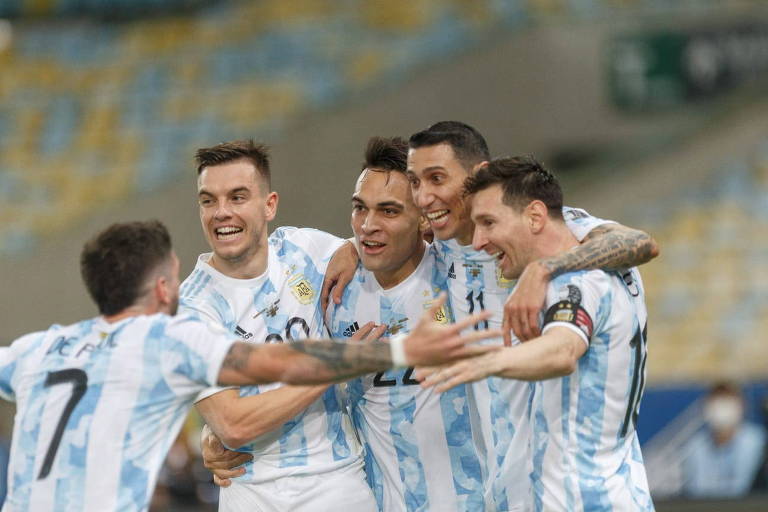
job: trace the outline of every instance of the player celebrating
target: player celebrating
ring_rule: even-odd
[[[81,255],[81,271],[89,293],[98,306],[101,316],[66,326],[55,325],[46,331],[29,334],[0,349],[0,397],[17,402],[10,461],[9,486],[3,511],[76,512],[132,511],[147,510],[159,468],[198,391],[215,384],[244,385],[282,380],[299,384],[328,382],[389,368],[395,360],[400,366],[449,357],[460,357],[479,347],[462,347],[474,338],[457,335],[463,324],[442,327],[428,318],[439,310],[439,302],[409,336],[390,345],[379,342],[351,344],[306,340],[284,345],[264,346],[235,342],[232,335],[190,317],[173,317],[178,303],[179,265],[166,230],[158,221],[112,225],[86,244]]]
[[[251,342],[281,343],[299,339],[322,337],[326,330],[319,305],[319,292],[328,258],[344,241],[321,231],[283,227],[268,236],[268,224],[276,214],[278,194],[271,190],[269,160],[266,148],[249,141],[237,141],[198,150],[196,157],[198,168],[198,195],[202,228],[213,252],[201,255],[194,270],[182,285],[181,300],[182,311],[193,313]],[[196,405],[209,426],[228,446],[253,455],[253,460],[245,465],[246,473],[220,492],[219,508],[224,512],[257,508],[261,510],[323,510],[343,501],[359,511],[375,510],[375,503],[370,489],[366,484],[359,444],[345,415],[342,399],[335,386],[300,388],[275,384],[237,389],[215,389],[207,391]]]
[[[366,473],[380,509],[388,512],[411,511],[475,511],[483,509],[483,482],[477,448],[472,439],[466,389],[458,387],[442,395],[420,388],[411,368],[373,374],[349,382],[347,388],[353,421],[364,444]],[[370,321],[388,326],[387,336],[410,331],[424,310],[429,308],[445,285],[445,276],[439,272],[423,238],[423,219],[412,199],[405,172],[408,145],[404,140],[373,137],[369,142],[365,155],[365,163],[352,196],[352,228],[360,251],[361,263],[340,304],[329,307],[329,329],[333,337],[350,336],[358,326]],[[443,308],[438,320],[447,323],[450,317],[449,308]]]
[[[538,331],[534,321],[543,302],[548,281],[561,273],[576,269],[629,267],[643,263],[655,255],[655,243],[644,233],[592,217],[582,210],[565,208],[563,213],[568,227],[582,243],[568,252],[550,258],[531,261],[517,283],[516,292],[510,296],[512,283],[499,273],[496,258],[470,247],[474,226],[464,203],[464,180],[486,164],[490,157],[486,142],[478,131],[462,122],[444,121],[412,135],[409,142],[408,175],[414,200],[428,220],[434,234],[439,263],[447,277],[451,306],[457,319],[481,310],[489,310],[495,313],[489,322],[475,327],[502,326],[506,342],[511,343],[511,328],[522,339],[528,339]],[[481,458],[485,465],[487,507],[500,512],[525,509],[530,495],[526,468],[529,458],[528,444],[530,436],[525,418],[531,391],[529,384],[492,377],[471,386],[471,409],[479,424],[479,445],[484,448]],[[339,270],[329,269],[324,286],[324,292],[337,280],[343,286],[350,278],[350,272],[339,278]],[[334,267],[350,267],[349,261],[355,257],[351,249],[340,251],[339,265],[334,256]],[[334,302],[340,302],[340,285],[334,292]]]
[[[645,379],[646,343],[646,312],[642,282],[636,268],[624,274],[598,270],[570,272],[556,277],[548,287],[545,306],[541,311],[542,335],[536,339],[489,356],[466,360],[433,373],[424,384],[439,384],[441,389],[493,375],[511,379],[542,380],[536,387],[531,413],[533,458],[532,482],[535,510],[609,510],[626,511],[653,510],[635,426]],[[467,181],[467,190],[472,196],[472,218],[475,224],[473,247],[495,256],[505,278],[515,280],[534,259],[550,258],[579,244],[562,219],[562,193],[556,179],[531,158],[504,158],[493,161]]]

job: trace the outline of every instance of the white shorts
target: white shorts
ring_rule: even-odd
[[[377,512],[377,506],[372,491],[366,482],[362,464],[352,464],[331,473],[312,475],[287,476],[271,481],[257,484],[239,483],[234,479],[230,487],[220,489],[218,512],[337,512],[342,506],[345,510],[359,512]]]

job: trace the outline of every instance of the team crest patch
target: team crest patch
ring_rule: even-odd
[[[445,305],[442,305],[434,315],[434,320],[439,323],[448,325],[449,321]],[[424,310],[428,309],[433,306],[434,300],[427,301],[423,305]]]
[[[507,279],[503,277],[502,273],[502,269],[497,264],[496,269],[496,273],[497,283],[499,287],[504,288],[510,288],[514,286],[516,280],[512,279]]]
[[[315,295],[315,292],[310,283],[304,276],[301,274],[291,278],[288,282],[289,285],[293,294],[301,304],[307,305],[311,303]]]

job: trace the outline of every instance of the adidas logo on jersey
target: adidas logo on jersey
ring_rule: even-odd
[[[244,330],[243,328],[238,325],[237,327],[236,325],[235,333],[239,336],[246,340],[252,338],[253,334]]]
[[[455,269],[454,267],[454,263],[451,263],[450,267],[448,270],[448,278],[452,279],[456,279]]]
[[[359,326],[357,322],[354,322],[342,332],[345,337],[351,337],[353,334],[359,330]]]

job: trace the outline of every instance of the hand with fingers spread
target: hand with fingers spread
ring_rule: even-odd
[[[409,366],[425,366],[441,364],[462,358],[497,350],[500,346],[488,345],[470,345],[471,343],[486,339],[501,336],[499,330],[484,330],[472,331],[467,334],[462,334],[463,330],[490,318],[492,314],[486,311],[469,316],[454,324],[443,325],[435,320],[435,316],[446,301],[446,296],[443,292],[424,314],[418,324],[403,340],[406,358]]]
[[[481,380],[500,371],[498,363],[499,359],[498,354],[490,352],[463,359],[454,363],[440,366],[419,368],[416,371],[416,379],[421,381],[421,386],[425,388],[434,387],[439,392],[443,392],[458,385]]]
[[[245,468],[241,466],[254,458],[250,453],[243,453],[234,451],[227,449],[206,424],[202,430],[201,441],[201,450],[205,467],[213,473],[213,480],[215,484],[221,487],[229,487],[231,484],[231,478],[242,476],[245,472]]]
[[[533,261],[527,265],[518,280],[514,290],[505,303],[504,310],[502,328],[505,346],[512,346],[512,331],[520,341],[528,341],[540,335],[539,315],[545,303],[547,287],[550,279],[550,273],[546,266],[539,261]]]
[[[357,268],[359,257],[357,250],[352,242],[348,241],[337,250],[332,257],[326,269],[321,292],[321,311],[326,311],[330,298],[336,304],[340,304],[344,290],[353,277]]]

